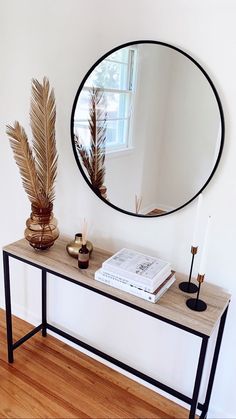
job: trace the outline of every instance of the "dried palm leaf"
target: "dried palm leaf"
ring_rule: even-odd
[[[45,206],[47,200],[43,191],[41,183],[36,171],[36,167],[35,160],[32,154],[32,152],[29,146],[28,139],[23,127],[16,121],[13,126],[7,125],[7,135],[9,136],[11,148],[12,148],[15,160],[19,168],[24,188],[28,196],[30,201],[36,206],[41,207]]]
[[[76,147],[80,155],[85,168],[86,168],[88,175],[92,185],[100,195],[100,188],[104,185],[105,171],[105,154],[106,148],[105,144],[106,138],[106,122],[107,116],[105,108],[103,93],[99,88],[91,88],[90,93],[89,127],[90,133],[90,148],[86,147],[78,136],[74,136]]]
[[[75,133],[74,136],[74,140],[76,147],[76,148],[79,153],[82,160],[84,166],[87,171],[89,178],[90,180],[92,176],[92,169],[90,163],[90,155],[85,145],[83,144],[81,139]]]
[[[55,196],[54,191],[54,187],[57,170],[57,156],[55,136],[55,132],[56,110],[54,92],[52,88],[51,92],[49,82],[45,76],[41,85],[36,79],[32,79],[32,93],[30,117],[32,133],[33,133],[33,147],[36,159],[36,169],[45,194],[49,201],[52,202]]]
[[[90,159],[91,163],[92,171],[92,177],[91,181],[95,188],[99,190],[102,186],[104,182],[105,174],[105,168],[104,164],[105,158],[105,151],[106,129],[106,113],[104,112],[103,99],[103,94],[101,90],[93,88],[91,92],[90,107],[90,115],[89,126],[91,137]]]

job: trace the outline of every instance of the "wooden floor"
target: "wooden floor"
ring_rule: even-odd
[[[95,418],[99,419],[106,418],[140,418],[187,418],[188,414],[186,410],[129,379],[52,337],[43,338],[39,333],[15,351],[15,363],[10,365],[7,362],[6,352],[5,315],[4,311],[0,309],[0,418]],[[19,319],[14,318],[13,322],[15,339],[19,338],[33,327]]]

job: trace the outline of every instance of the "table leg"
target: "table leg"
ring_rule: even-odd
[[[42,269],[42,336],[45,337],[46,337],[47,333],[47,273],[45,269]]]
[[[8,360],[9,364],[14,362],[13,353],[13,343],[12,322],[11,301],[10,284],[10,280],[9,259],[9,255],[4,250],[3,253],[3,260],[4,278],[5,296],[6,316],[7,338],[8,356]]]
[[[204,401],[203,409],[202,413],[200,417],[202,419],[206,419],[210,401],[213,386],[216,369],[220,350],[223,335],[225,323],[227,315],[228,309],[228,305],[221,318],[218,331],[215,347],[212,363],[206,394],[205,403]]]
[[[200,388],[202,376],[204,365],[207,347],[208,341],[208,337],[203,337],[200,352],[196,376],[193,393],[192,397],[192,401],[190,410],[189,419],[194,419],[196,411],[198,400]]]

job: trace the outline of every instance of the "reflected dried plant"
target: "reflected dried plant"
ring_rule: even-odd
[[[75,146],[80,156],[84,166],[87,172],[91,183],[96,192],[101,195],[101,190],[103,186],[105,177],[105,169],[106,137],[106,126],[107,116],[103,92],[100,88],[92,88],[90,91],[90,100],[89,119],[90,143],[89,147],[85,145],[82,138],[75,134],[74,137]]]
[[[139,198],[135,193],[135,213],[138,214],[139,214],[142,202],[142,197],[140,196]]]

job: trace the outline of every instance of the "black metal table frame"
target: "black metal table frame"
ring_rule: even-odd
[[[14,350],[33,336],[40,331],[42,331],[42,336],[46,337],[47,333],[47,329],[61,336],[117,366],[162,390],[182,401],[190,405],[189,419],[195,419],[196,409],[201,411],[200,419],[206,419],[210,401],[215,374],[228,308],[227,306],[220,319],[213,357],[208,382],[204,404],[198,402],[200,388],[205,360],[209,336],[151,312],[143,308],[114,296],[73,279],[67,276],[47,268],[5,251],[3,251],[4,284],[5,288],[6,317],[8,356],[8,362],[13,364],[14,360],[13,354]],[[157,319],[201,338],[202,341],[199,354],[198,362],[192,396],[191,398],[162,383],[103,352],[80,340],[47,322],[47,273],[52,274],[56,276],[92,291]],[[42,274],[42,323],[17,341],[13,343],[12,317],[11,306],[10,277],[9,256],[22,262],[40,269]]]

